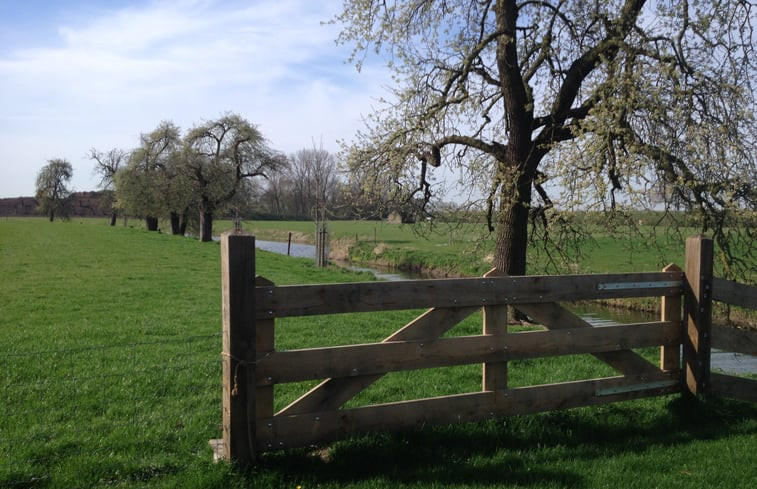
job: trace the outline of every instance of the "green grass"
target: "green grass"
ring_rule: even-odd
[[[438,223],[433,229],[421,229],[411,226],[378,221],[330,221],[331,245],[342,248],[350,247],[351,259],[358,261],[402,268],[434,269],[441,274],[469,276],[481,275],[491,268],[491,255],[494,244],[492,235],[484,235],[482,225]],[[653,247],[637,236],[610,236],[597,229],[591,240],[581,242],[581,256],[576,257],[574,262],[560,264],[561,272],[588,273],[658,271],[669,263],[683,264],[686,231],[683,235],[659,233]],[[243,226],[262,240],[286,241],[291,231],[293,240],[312,244],[314,240],[314,223],[305,221],[248,221]],[[531,246],[529,258],[529,270],[536,274],[556,270],[546,262],[545,255]],[[216,222],[216,233],[232,228],[231,222],[220,220]]]
[[[753,458],[757,445],[757,406],[714,399],[696,403],[671,396],[605,406],[360,437],[317,448],[265,454],[255,468],[245,473],[225,464],[212,464],[208,439],[221,437],[220,246],[131,228],[108,227],[106,220],[76,220],[66,223],[49,223],[41,219],[6,219],[0,220],[0,433],[0,487],[210,487],[356,488],[635,487],[750,487],[757,474]],[[281,348],[354,343],[382,339],[414,316],[413,310],[392,313],[298,318],[277,321],[276,343]],[[352,405],[479,390],[480,365],[391,374],[353,401]],[[511,363],[511,384],[524,385],[608,375],[608,368],[590,357],[578,356]],[[257,272],[278,284],[311,283],[369,279],[336,269],[320,270],[302,260],[258,252]],[[309,384],[277,386],[278,408],[308,388]],[[451,334],[476,334],[480,329],[480,317],[473,316]],[[658,353],[652,348],[641,353],[653,359]]]

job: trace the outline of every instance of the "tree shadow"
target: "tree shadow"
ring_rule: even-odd
[[[545,487],[582,488],[589,484],[579,467],[571,468],[571,461],[601,462],[612,456],[643,453],[651,446],[667,446],[673,448],[701,439],[722,439],[737,433],[757,434],[757,427],[752,423],[738,423],[745,418],[757,419],[757,406],[730,401],[710,400],[705,402],[678,397],[640,410],[631,405],[612,405],[507,418],[477,423],[433,427],[397,433],[368,435],[318,448],[265,454],[254,471],[258,475],[291,487],[328,485],[377,484],[383,487],[475,486],[480,487]]]

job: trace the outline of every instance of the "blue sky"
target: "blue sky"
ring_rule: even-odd
[[[338,139],[350,140],[389,83],[389,72],[378,63],[365,65],[360,73],[346,62],[350,48],[334,44],[339,27],[321,24],[337,14],[342,1],[264,0],[133,0],[24,1],[0,0],[0,197],[33,196],[36,174],[49,158],[66,158],[74,167],[74,190],[94,190],[97,182],[87,153],[91,147],[103,151],[116,147],[129,150],[137,144],[140,132],[149,132],[163,120],[171,120],[184,129],[230,110],[255,123],[273,147],[288,154],[322,142],[325,148],[336,153]]]

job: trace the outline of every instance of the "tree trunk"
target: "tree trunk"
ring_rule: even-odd
[[[111,215],[110,226],[115,226],[117,221],[117,212],[113,211]]]
[[[146,217],[145,219],[146,225],[146,229],[149,231],[157,231],[158,229],[158,218],[156,217]]]
[[[49,218],[49,222],[53,222],[54,220],[54,212],[52,209],[50,212]]]
[[[185,236],[188,224],[188,216],[186,212],[185,212],[181,214],[181,219],[179,227],[180,233],[181,236]]]
[[[496,221],[496,239],[493,265],[498,271],[511,275],[525,275],[527,267],[528,221],[529,209],[531,198],[531,179],[522,175],[518,177],[512,176],[505,177],[500,194],[500,208]]]
[[[171,231],[173,235],[178,235],[182,234],[181,231],[180,215],[176,212],[172,211],[170,214]]]
[[[208,242],[212,240],[212,227],[213,213],[210,211],[200,211],[200,240],[203,242]]]

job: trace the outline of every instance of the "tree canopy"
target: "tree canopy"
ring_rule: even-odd
[[[117,205],[131,215],[145,218],[148,230],[157,230],[159,217],[183,211],[184,197],[178,181],[174,181],[177,175],[175,168],[178,163],[182,142],[180,128],[170,121],[163,121],[152,132],[140,134],[140,145],[130,153],[128,164],[116,172],[115,179]]]
[[[211,241],[213,215],[223,205],[232,200],[239,191],[245,180],[254,177],[266,177],[268,173],[277,171],[285,165],[285,158],[270,148],[265,139],[255,126],[239,115],[228,113],[216,120],[206,122],[190,130],[184,140],[184,150],[181,168],[183,175],[191,182],[192,195],[196,197],[200,219],[200,237],[202,241]]]
[[[70,202],[71,190],[67,187],[73,175],[73,168],[70,162],[64,159],[51,159],[39,172],[36,179],[36,197],[39,202],[40,211],[47,216],[52,223],[56,215],[64,219],[68,217],[70,209]]]
[[[382,195],[391,187],[391,198],[398,203],[420,203],[423,211],[429,211],[440,190],[435,167],[444,166],[457,170],[461,191],[472,195],[472,203],[486,209],[488,226],[497,238],[493,264],[501,272],[524,275],[529,238],[536,244],[562,235],[555,226],[582,232],[571,220],[577,211],[601,210],[615,216],[606,222],[617,222],[630,209],[659,209],[674,218],[678,209],[686,211],[702,232],[714,233],[729,274],[753,267],[756,252],[751,245],[756,227],[742,220],[753,219],[757,208],[755,186],[755,100],[754,5],[741,1],[676,1],[612,0],[604,2],[571,0],[538,1],[492,0],[402,1],[348,0],[335,21],[343,26],[339,41],[355,46],[352,59],[359,67],[374,52],[387,59],[395,74],[396,85],[388,102],[368,120],[367,128],[346,149],[350,169],[363,176],[364,192]],[[728,250],[746,243],[747,257],[739,263]]]

